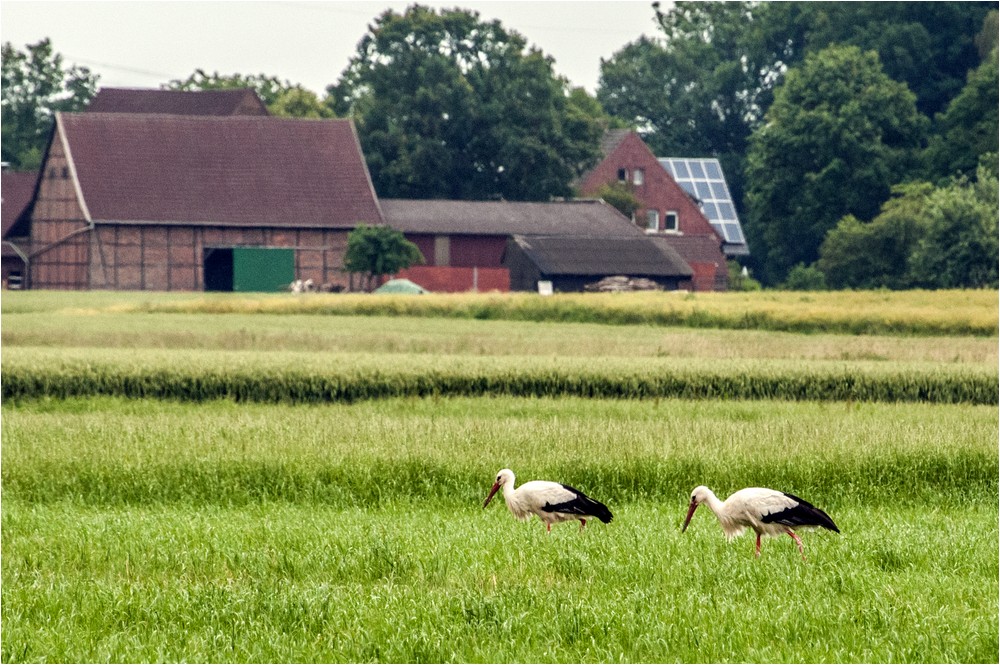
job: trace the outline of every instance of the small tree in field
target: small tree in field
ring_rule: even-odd
[[[387,226],[370,226],[361,223],[348,235],[348,243],[345,259],[345,267],[348,272],[362,274],[362,288],[366,291],[370,291],[376,286],[380,276],[392,274],[416,264],[424,264],[424,258],[416,245],[406,239],[400,231]]]

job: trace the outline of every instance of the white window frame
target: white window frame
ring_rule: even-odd
[[[660,218],[659,211],[655,209],[647,209],[646,214],[646,230],[651,232],[660,231]]]
[[[633,174],[632,181],[634,186],[640,186],[644,185],[644,170],[640,168],[633,169]]]
[[[679,216],[677,211],[670,210],[665,213],[664,218],[664,231],[676,233],[680,231],[679,226]],[[674,223],[668,223],[672,219]]]

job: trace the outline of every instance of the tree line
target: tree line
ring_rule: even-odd
[[[274,115],[354,118],[378,196],[408,198],[539,200],[575,195],[574,180],[597,162],[601,135],[612,126],[636,128],[656,155],[715,156],[722,162],[748,238],[751,274],[767,286],[795,288],[890,288],[997,287],[998,94],[996,2],[676,3],[664,9],[655,1],[649,10],[661,33],[628,43],[602,64],[596,96],[556,75],[553,59],[515,32],[468,9],[436,10],[416,4],[400,13],[389,9],[376,17],[341,76],[321,96],[275,76],[207,73],[203,70],[162,85],[173,90],[253,87]],[[96,93],[99,78],[86,68],[66,65],[47,39],[22,51],[3,44],[2,159],[18,168],[38,168],[55,110],[81,110]]]

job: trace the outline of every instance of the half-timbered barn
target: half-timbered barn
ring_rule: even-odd
[[[32,288],[66,289],[195,290],[278,290],[294,279],[312,279],[315,284],[348,285],[343,263],[348,233],[360,223],[384,223],[353,124],[348,120],[307,120],[257,116],[225,116],[92,112],[58,115],[42,168],[30,221],[30,280]]]

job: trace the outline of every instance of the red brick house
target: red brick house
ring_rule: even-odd
[[[220,116],[90,112],[77,114],[56,114],[55,126],[46,152],[31,213],[28,252],[31,288],[64,289],[210,290],[277,290],[294,278],[345,286],[347,278],[342,269],[347,235],[358,223],[384,223],[353,124],[348,120],[304,120],[257,116]]]
[[[603,185],[616,182],[627,183],[644,207],[636,211],[634,223],[649,234],[663,237],[695,272],[691,283],[694,291],[726,290],[728,275],[726,260],[721,248],[722,240],[696,203],[670,175],[638,134],[630,130],[609,130],[603,138],[601,146],[602,160],[578,180],[577,187],[581,195],[595,196]]]

